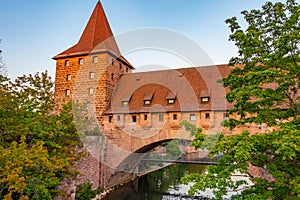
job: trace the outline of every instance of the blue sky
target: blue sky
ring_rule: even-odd
[[[50,0],[46,1],[36,0],[1,0],[0,25],[1,28],[0,35],[1,42],[0,47],[3,51],[2,57],[4,58],[9,77],[15,78],[19,75],[33,73],[40,71],[48,70],[54,79],[55,71],[55,61],[51,59],[54,56],[73,45],[76,44],[98,0]],[[261,7],[265,1],[257,0],[103,0],[101,1],[114,34],[118,34],[135,29],[147,27],[157,27],[165,29],[173,30],[182,34],[199,44],[210,57],[214,64],[222,64],[227,63],[231,56],[235,55],[237,50],[232,43],[228,41],[229,30],[224,21],[233,16],[241,17],[240,12],[244,10],[256,9]],[[135,66],[146,65],[148,61],[146,57],[148,52],[144,52],[144,54],[128,55],[128,60]],[[174,63],[170,60],[169,68],[174,67]],[[155,59],[156,54],[151,54],[151,60]]]

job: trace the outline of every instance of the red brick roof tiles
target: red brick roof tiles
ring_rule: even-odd
[[[132,68],[131,64],[122,56],[116,42],[111,29],[100,1],[99,0],[81,36],[78,43],[66,50],[54,57],[54,59],[71,56],[83,54],[88,54],[96,51],[108,51],[116,55],[121,60],[126,64]]]
[[[230,68],[226,65],[220,65],[218,66],[198,67],[159,71],[136,73],[123,75],[119,81],[114,91],[110,105],[107,109],[106,114],[113,113],[130,113],[153,112],[176,112],[174,111],[187,112],[205,110],[227,110],[231,105],[227,103],[225,96],[226,92],[224,87],[216,81],[228,75]],[[202,93],[209,94],[210,98],[208,103],[201,102],[201,98],[200,97]],[[149,96],[149,94],[153,94],[150,105],[144,105],[145,96]],[[174,104],[169,104],[167,100],[170,96],[176,97]],[[128,106],[122,106],[122,100],[130,99]]]
[[[93,50],[102,49],[109,50],[115,53],[116,54],[120,55],[120,52],[117,45],[115,41],[109,24],[105,14],[102,6],[100,2],[98,2],[82,34],[80,39],[77,44],[66,50],[58,55],[66,55],[74,53],[85,52],[90,52]]]

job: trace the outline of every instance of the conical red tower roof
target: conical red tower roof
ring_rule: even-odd
[[[80,54],[87,54],[92,51],[99,50],[103,50],[110,51],[120,57],[120,52],[115,40],[111,29],[100,1],[98,1],[94,10],[77,44],[63,52],[54,57],[54,59],[56,58],[75,55]]]

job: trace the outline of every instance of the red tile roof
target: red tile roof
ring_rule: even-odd
[[[225,96],[226,92],[222,85],[216,81],[228,75],[230,68],[226,65],[220,65],[214,66],[188,68],[159,71],[126,74],[122,76],[117,85],[112,96],[111,101],[107,109],[106,114],[115,113],[130,113],[153,112],[173,112],[177,111],[182,112],[186,112],[206,110],[227,110],[232,106],[226,102]],[[210,96],[209,103],[202,102],[200,97],[203,93]],[[149,94],[153,94],[150,105],[144,105],[145,96],[149,96]],[[176,98],[174,104],[168,104],[167,99],[171,96]],[[122,100],[126,99],[129,100],[128,106],[122,106]]]
[[[94,51],[110,51],[118,57],[129,66],[133,68],[129,62],[122,56],[120,52],[114,37],[108,21],[101,3],[99,0],[81,36],[77,44],[73,46],[54,57],[54,59],[71,56],[83,54],[88,54]]]

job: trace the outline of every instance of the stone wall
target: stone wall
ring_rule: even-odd
[[[103,114],[109,102],[114,88],[122,74],[127,73],[131,73],[130,67],[117,60],[109,54],[105,52],[95,54],[91,54],[82,56],[59,58],[56,60],[55,97],[55,110],[59,113],[62,108],[62,104],[71,100],[73,101],[73,112],[75,116],[75,121],[77,130],[84,133],[95,127],[99,127],[101,131],[103,128]],[[77,180],[67,179],[63,181],[59,188],[67,192],[67,199],[75,199],[76,185],[87,182],[92,183],[94,189],[100,188],[105,188],[114,170],[104,163],[100,162],[104,154],[100,155],[100,152],[103,147],[96,142],[96,144],[92,149],[88,148],[90,152],[90,156],[79,162],[78,161],[77,169],[80,173]],[[74,106],[80,105],[81,102],[83,107],[88,109],[87,116],[81,119]],[[89,125],[82,126],[81,120],[85,120],[87,119],[92,119]]]

